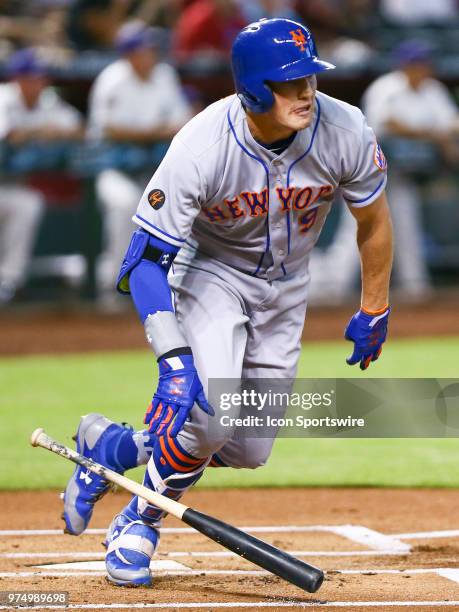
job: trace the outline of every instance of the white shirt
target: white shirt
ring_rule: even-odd
[[[39,97],[37,104],[32,108],[28,108],[24,103],[20,88],[17,83],[12,82],[0,85],[0,139],[5,138],[13,129],[31,129],[49,126],[69,130],[78,128],[81,124],[81,117],[77,110],[63,101],[51,87],[45,88]]]
[[[105,127],[109,125],[123,128],[140,129],[150,129],[163,124],[176,125],[180,126],[188,120],[191,116],[190,108],[183,93],[181,85],[175,70],[172,66],[164,63],[159,63],[155,65],[148,80],[143,80],[139,78],[128,61],[121,58],[104,69],[94,82],[90,97],[90,134],[94,137],[102,137]]]
[[[458,110],[446,87],[440,82],[431,78],[424,80],[418,89],[414,89],[410,86],[407,76],[401,71],[395,71],[380,77],[371,84],[364,94],[363,105],[366,116],[378,136],[386,135],[387,131],[384,125],[390,120],[395,120],[412,129],[433,129],[441,131],[447,131],[458,116]]]
[[[273,279],[305,269],[308,263],[308,255],[318,238],[338,187],[351,206],[362,207],[371,203],[383,192],[386,182],[386,164],[373,133],[359,109],[318,92],[312,124],[298,133],[288,148],[278,156],[255,141],[248,128],[246,114],[238,97],[234,95],[214,103],[191,120],[175,137],[165,157],[149,183],[141,199],[134,221],[149,232],[174,245],[187,248],[253,274]]]
[[[428,21],[445,23],[457,17],[458,13],[456,0],[382,0],[381,5],[381,12],[389,19],[406,25],[422,23]]]

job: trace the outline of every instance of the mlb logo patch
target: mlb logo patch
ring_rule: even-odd
[[[387,167],[387,161],[385,156],[379,144],[376,141],[375,145],[374,158],[374,162],[378,169],[382,172],[386,171]]]

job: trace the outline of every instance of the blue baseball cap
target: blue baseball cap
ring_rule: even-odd
[[[416,39],[409,39],[411,40],[406,40],[396,47],[394,54],[395,59],[400,66],[408,65],[414,63],[424,62],[427,63],[431,62],[434,50],[432,46],[427,41]]]
[[[138,49],[145,48],[154,48],[158,47],[160,43],[158,31],[155,28],[147,26],[143,21],[131,21],[123,25],[120,29],[116,37],[115,46],[118,53],[123,54],[129,53]]]
[[[43,76],[47,74],[47,66],[39,56],[36,50],[32,48],[26,48],[15,52],[9,58],[7,62],[7,73],[10,78],[14,78],[20,76]]]

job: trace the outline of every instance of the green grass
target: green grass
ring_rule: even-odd
[[[140,428],[144,409],[155,385],[155,364],[149,351],[126,352],[2,359],[0,363],[0,444],[1,454],[0,489],[49,488],[62,487],[73,468],[69,463],[41,449],[32,449],[27,442],[31,431],[41,425],[54,437],[70,445],[80,414],[98,410],[114,420],[127,421]],[[459,441],[455,439],[396,439],[390,440],[278,439],[268,465],[257,470],[207,470],[200,486],[317,486],[321,485],[348,486],[459,486]],[[392,340],[387,346],[381,359],[365,374],[355,367],[350,369],[343,361],[350,347],[343,342],[311,343],[303,347],[299,370],[301,377],[441,377],[458,378],[459,338]],[[137,470],[134,477],[141,478],[141,470]]]

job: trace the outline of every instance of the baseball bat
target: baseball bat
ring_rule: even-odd
[[[287,553],[237,528],[211,516],[207,515],[149,489],[142,485],[103,466],[65,446],[48,436],[42,428],[38,428],[32,433],[30,442],[33,447],[40,446],[72,461],[137,495],[189,525],[209,538],[247,560],[299,587],[311,593],[315,593],[321,587],[324,577],[323,571],[302,561]]]

